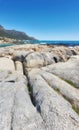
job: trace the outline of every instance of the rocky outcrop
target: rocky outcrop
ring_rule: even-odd
[[[62,46],[35,45],[27,44],[28,45],[23,45],[1,48],[0,49],[0,130],[54,130],[79,130],[79,77],[79,46],[70,48]]]

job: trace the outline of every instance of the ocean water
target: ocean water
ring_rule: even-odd
[[[0,48],[3,47],[10,46],[15,45],[11,43],[1,44],[0,42]]]
[[[71,47],[74,46],[79,46],[79,41],[60,41],[46,40],[23,40],[23,44],[21,41],[21,44],[17,44],[18,45],[27,44],[31,44],[29,43],[34,44],[39,44],[46,45],[44,44],[51,45],[58,45],[71,46]],[[16,44],[9,43],[10,44],[6,43],[8,44],[0,44],[0,47],[12,46]]]
[[[72,46],[79,46],[79,41],[60,41],[46,40],[26,40],[25,43],[39,44],[43,44],[54,45],[59,45]]]

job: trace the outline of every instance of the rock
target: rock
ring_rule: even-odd
[[[76,113],[72,108],[72,107],[61,95],[57,94],[58,93],[54,91],[42,77],[38,74],[36,74],[36,75],[31,72],[33,71],[30,71],[29,76],[29,83],[31,87],[33,102],[35,105],[37,109],[41,115],[41,116],[43,119],[46,129],[47,130],[60,130],[58,129],[63,130],[63,129],[66,130],[76,130],[74,129],[78,130],[79,128],[79,117]]]
[[[40,67],[52,64],[56,62],[58,62],[58,57],[55,55],[48,52],[47,53],[43,52],[39,53],[40,52],[35,52],[33,53],[32,53],[27,56],[26,57],[24,63],[25,68],[28,68],[26,69],[31,68],[40,68]]]
[[[75,46],[74,49],[77,53],[78,55],[79,53],[79,46]]]
[[[56,47],[55,47],[52,49],[53,53],[57,55],[58,56],[60,61],[64,61],[64,62],[68,60],[72,55],[77,55],[78,54],[76,50],[73,48],[71,48],[63,46],[58,46]]]
[[[22,74],[23,74],[23,65],[20,61],[16,61],[15,63],[15,67],[16,71],[17,71]]]
[[[41,54],[44,60],[44,64],[43,62],[44,65],[43,66],[49,65],[54,63],[57,62],[58,62],[58,57],[55,55],[48,52],[47,53],[45,52],[41,52]]]
[[[29,68],[42,67],[43,66],[44,60],[41,54],[37,52],[35,52],[30,54],[25,58],[25,59],[24,63],[25,67]]]
[[[26,129],[29,130],[45,130],[44,126],[43,121],[40,115],[36,110],[32,103],[28,92],[27,86],[28,85],[25,85],[25,81],[24,77],[22,82],[22,76],[21,78],[19,73],[19,75],[20,79],[14,83],[15,82],[9,82],[15,79],[9,78],[9,80],[5,81],[0,82],[0,130],[22,130],[20,129],[24,130]],[[27,84],[27,81],[26,83]]]
[[[66,62],[65,63],[61,63],[53,64],[47,67],[41,68],[46,71],[51,72],[51,73],[56,75],[68,82],[75,87],[78,87],[79,89],[79,77],[78,79],[79,75],[79,55],[71,57],[71,59],[70,59]]]
[[[18,50],[19,51],[14,51],[13,56],[13,60],[15,61],[20,60],[18,61],[23,61],[27,53],[26,51],[22,51]]]
[[[69,48],[63,46],[59,47],[54,47],[56,48],[51,47],[53,48],[49,51],[49,47],[47,52],[47,50],[43,51],[42,48],[41,50],[36,49],[37,48],[39,47],[39,49],[40,49],[40,47],[40,46],[35,46],[34,44],[35,52],[31,53],[32,54],[29,53],[26,57],[24,61],[25,67],[28,68],[35,68],[35,67],[39,68],[43,66],[50,65],[50,64],[59,62],[64,61],[64,62],[68,60],[72,55],[76,55],[77,54],[72,48],[72,50]],[[32,48],[34,51],[33,47]]]
[[[17,89],[15,100],[15,103],[13,111],[14,115],[13,113],[13,121],[12,126],[13,130],[19,130],[21,129],[26,130],[24,129],[31,130],[44,130],[43,121],[39,114],[33,106],[29,97],[28,91],[26,91],[26,86],[20,83],[21,84],[17,84],[17,86],[19,86]],[[18,90],[19,88],[19,92]]]
[[[10,130],[11,128],[12,114],[12,110],[14,102],[14,95],[16,90],[13,83],[5,83],[7,84],[0,83],[0,130]]]
[[[34,44],[28,44],[24,45],[19,45],[9,47],[1,48],[0,49],[0,130],[79,130],[79,89],[78,91],[79,85],[79,47],[70,47],[46,45]]]
[[[1,71],[0,74],[0,82],[4,82],[2,83],[9,82],[13,83],[20,82],[25,83],[27,86],[28,81],[27,83],[27,79],[26,76],[21,73],[17,72],[18,71],[13,72],[5,71]]]
[[[15,68],[14,63],[11,59],[3,57],[1,57],[0,60],[0,70],[4,70],[15,71]]]
[[[56,91],[58,91],[56,92],[62,95],[62,96],[72,104],[72,108],[73,107],[79,111],[79,90],[78,90],[68,83],[62,79],[58,77],[53,74],[43,71],[41,71],[39,72],[44,79],[51,87],[52,88]]]
[[[11,72],[6,70],[2,71],[0,69],[0,82],[5,80],[7,78],[10,73],[11,75]]]

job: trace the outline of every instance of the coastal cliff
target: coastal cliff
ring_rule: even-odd
[[[70,48],[69,47],[48,45],[38,45],[29,44],[25,45],[19,45],[2,48],[0,48],[0,130],[79,130],[79,48],[78,46]]]

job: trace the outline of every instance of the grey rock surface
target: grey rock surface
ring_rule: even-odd
[[[6,76],[6,80],[2,80],[2,82],[0,82],[0,130],[27,130],[25,129],[30,130],[45,130],[44,126],[43,121],[40,115],[37,111],[35,107],[33,105],[30,98],[27,87],[27,80],[25,80],[25,78],[21,76],[20,78],[18,77],[15,78],[15,82],[12,81],[14,81],[14,77],[12,80],[12,74],[8,75],[8,80]],[[20,76],[19,74],[18,76]]]
[[[43,68],[43,70],[45,70],[54,74],[60,77],[68,82],[70,82],[71,85],[72,83],[74,87],[78,87],[79,89],[79,55],[75,56],[74,56],[70,58],[67,62],[54,64],[55,65],[51,65],[47,67]]]
[[[79,89],[78,91],[75,87],[74,89],[74,86],[71,85],[57,76],[56,76],[53,74],[43,71],[41,71],[40,74],[49,85],[50,87],[51,85],[51,89],[52,88],[60,94],[67,100],[72,104],[72,106],[79,110]]]
[[[56,46],[50,45],[29,44],[25,45],[19,45],[9,47],[1,48],[0,49],[0,130],[79,130],[79,48],[78,46],[74,47]]]
[[[15,67],[16,71],[17,71],[21,74],[23,74],[23,64],[19,61],[15,61]]]
[[[28,69],[29,68],[42,67],[44,63],[44,60],[42,55],[38,52],[35,52],[30,54],[26,57],[25,61],[25,65]]]
[[[13,72],[14,70],[15,72],[15,68],[14,63],[11,59],[3,57],[1,57],[0,60],[0,70],[8,70]]]
[[[46,128],[46,130],[60,130],[58,129],[63,130],[76,130],[74,129],[78,130],[79,128],[79,117],[74,111],[69,103],[60,95],[52,89],[51,88],[40,75],[31,75],[34,73],[30,72],[29,75],[29,81],[32,91],[32,95],[34,100],[33,101],[35,105],[37,108],[37,109],[41,115],[42,119],[43,118]]]

